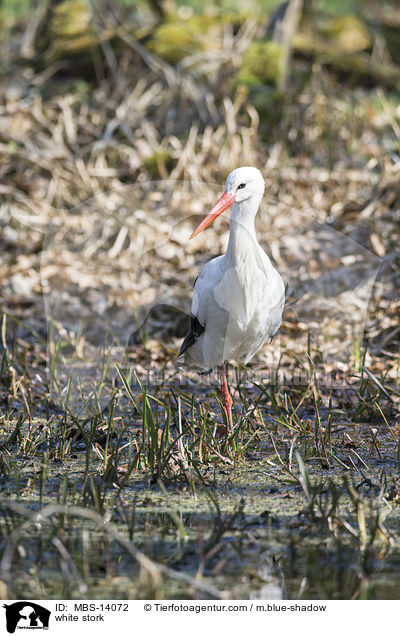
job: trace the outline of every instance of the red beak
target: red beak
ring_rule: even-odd
[[[221,197],[216,204],[212,209],[205,217],[198,226],[193,232],[189,238],[189,240],[197,235],[217,218],[219,215],[233,204],[235,200],[234,197],[227,192],[225,192]]]

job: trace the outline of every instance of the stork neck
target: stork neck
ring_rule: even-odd
[[[233,205],[230,221],[230,232],[228,245],[226,254],[232,258],[244,251],[248,251],[255,242],[257,242],[255,228],[255,219],[261,198],[261,197],[253,197],[245,201]]]

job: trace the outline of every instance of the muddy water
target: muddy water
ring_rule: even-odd
[[[188,575],[201,577],[202,581],[234,598],[295,599],[400,598],[399,508],[397,497],[394,458],[389,438],[381,431],[380,459],[370,453],[367,467],[361,464],[346,472],[338,463],[326,470],[316,458],[306,461],[309,483],[305,489],[299,482],[300,469],[294,460],[291,475],[283,469],[266,440],[235,467],[202,466],[202,481],[195,476],[191,485],[180,477],[163,484],[150,485],[145,473],[135,473],[122,490],[112,483],[105,486],[101,482],[102,464],[92,456],[89,474],[85,476],[85,452],[79,451],[63,461],[49,461],[41,500],[42,506],[57,501],[99,510],[113,526],[153,560]],[[156,590],[140,577],[137,564],[113,538],[93,523],[83,519],[57,516],[40,525],[27,524],[19,539],[20,551],[15,554],[9,586],[20,599],[39,595],[51,597],[143,598],[155,596],[174,598],[201,597],[208,595],[165,575]],[[15,458],[11,473],[3,479],[2,526],[4,537],[21,522],[21,516],[7,508],[7,502],[16,501],[31,510],[40,508],[40,485],[41,457],[30,456]],[[54,535],[62,541],[71,558],[66,566],[54,544]],[[89,478],[98,486],[99,502]]]

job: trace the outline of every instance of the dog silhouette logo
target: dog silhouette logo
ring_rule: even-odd
[[[5,604],[3,606],[6,611],[6,626],[8,633],[13,634],[16,629],[48,629],[49,621],[51,612],[45,608],[37,604],[30,601],[20,601],[9,605]]]

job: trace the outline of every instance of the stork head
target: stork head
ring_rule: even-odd
[[[198,234],[211,223],[225,210],[235,203],[240,203],[248,200],[252,198],[257,199],[257,206],[263,195],[265,187],[264,180],[261,173],[257,168],[245,166],[234,170],[229,175],[225,184],[225,191],[216,204],[190,236],[191,239]]]
[[[262,196],[264,192],[265,186],[264,180],[261,173],[257,168],[246,166],[233,170],[227,178],[225,186],[225,193],[227,193],[234,198],[234,202],[238,203],[246,200],[254,196]]]

